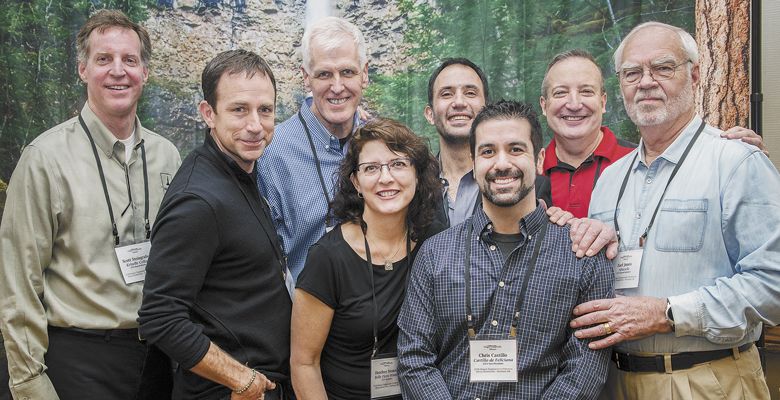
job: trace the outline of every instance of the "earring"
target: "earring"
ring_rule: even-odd
[[[363,194],[360,192],[357,193],[357,194],[359,198],[362,198],[360,199],[364,198]]]

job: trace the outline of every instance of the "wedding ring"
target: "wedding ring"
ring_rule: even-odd
[[[605,332],[605,335],[609,335],[613,333],[613,332],[608,322],[607,322],[602,325]]]

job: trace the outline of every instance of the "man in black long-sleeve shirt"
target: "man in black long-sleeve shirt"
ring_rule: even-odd
[[[271,141],[274,127],[276,84],[271,70],[262,58],[248,51],[235,50],[220,53],[205,68],[202,75],[204,98],[198,108],[209,128],[204,144],[187,157],[172,182],[162,203],[153,234],[142,307],[139,311],[140,334],[180,364],[174,379],[174,399],[227,399],[287,398],[284,387],[289,387],[289,335],[291,300],[284,284],[284,261],[267,205],[256,189],[255,161]]]

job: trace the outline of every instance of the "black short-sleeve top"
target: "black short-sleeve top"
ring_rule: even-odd
[[[323,348],[320,361],[323,380],[329,399],[345,399],[370,398],[370,363],[373,346],[373,322],[374,310],[370,277],[366,260],[362,259],[345,240],[340,225],[325,235],[310,248],[304,268],[298,278],[296,287],[305,291],[333,309],[334,314],[329,333]],[[393,269],[388,271],[384,266],[374,264],[372,269],[377,305],[378,354],[395,354],[398,331],[396,321],[403,302],[411,263],[405,258],[393,264]],[[419,245],[410,253],[413,261]]]

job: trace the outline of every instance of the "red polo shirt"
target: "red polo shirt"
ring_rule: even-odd
[[[603,137],[600,143],[593,153],[577,168],[558,160],[555,150],[557,145],[554,138],[546,149],[543,168],[544,174],[550,178],[552,195],[552,204],[570,212],[577,218],[587,217],[591,194],[597,180],[604,169],[634,149],[636,145],[627,141],[617,138],[606,126],[602,126]]]

